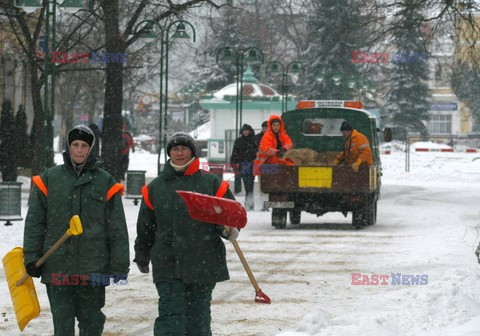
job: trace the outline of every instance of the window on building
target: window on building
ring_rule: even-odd
[[[428,130],[430,134],[451,134],[452,125],[452,116],[450,115],[441,114],[439,115],[431,115],[430,121],[428,123]]]

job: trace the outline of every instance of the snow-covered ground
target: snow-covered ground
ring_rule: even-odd
[[[238,241],[261,288],[273,300],[271,305],[254,303],[254,291],[232,246],[226,242],[231,280],[218,284],[214,292],[212,307],[212,329],[214,335],[274,335],[281,336],[320,335],[324,336],[377,335],[467,336],[480,335],[480,267],[473,252],[477,243],[477,226],[480,222],[480,154],[472,153],[412,152],[410,156],[410,173],[405,172],[405,153],[392,145],[392,154],[382,156],[383,170],[382,197],[378,205],[378,224],[361,231],[351,230],[351,218],[334,213],[319,217],[302,213],[302,224],[296,226],[288,225],[286,230],[275,230],[270,223],[271,212],[249,211],[249,221]],[[157,308],[157,294],[150,275],[141,274],[132,264],[127,286],[110,286],[107,290],[105,335],[151,335]],[[2,269],[0,273],[0,335],[20,335]],[[40,316],[31,321],[23,335],[51,335],[53,329],[45,287],[34,279],[42,310]],[[5,255],[11,248],[22,245],[23,222],[16,222],[10,227],[0,226],[0,256]],[[130,169],[147,170],[147,177],[155,177],[157,157],[146,153],[132,153]],[[386,285],[352,285],[352,273],[390,275]],[[407,275],[428,275],[428,283],[424,285],[392,285],[391,273]],[[129,227],[132,260],[137,210],[131,200],[123,200]],[[23,215],[26,215],[26,192],[23,196]],[[30,181],[23,179],[25,192]]]

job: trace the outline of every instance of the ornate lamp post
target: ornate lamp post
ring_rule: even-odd
[[[242,123],[243,105],[243,72],[244,62],[253,63],[259,62],[263,64],[264,57],[263,52],[259,49],[253,46],[242,49],[237,49],[227,46],[218,50],[216,57],[216,63],[233,63],[236,67],[236,106],[235,129],[236,136]],[[248,56],[244,59],[247,52],[248,52]]]
[[[193,42],[195,42],[195,29],[188,21],[182,20],[175,21],[168,25],[165,30],[157,21],[151,20],[144,20],[139,23],[134,30],[134,34],[138,35],[139,38],[145,39],[149,42],[159,37],[161,46],[160,57],[160,72],[159,107],[159,130],[157,172],[159,175],[161,171],[161,150],[164,149],[164,158],[166,163],[167,157],[166,148],[164,148],[166,144],[168,105],[168,61],[169,43],[170,29],[176,24],[176,30],[172,37],[175,39],[189,39],[190,37],[186,31],[185,23],[190,26],[193,32]],[[155,27],[157,28],[159,33],[155,32]]]
[[[45,33],[45,51],[44,74],[44,114],[46,131],[44,145],[45,150],[44,157],[44,165],[46,169],[54,165],[53,150],[53,122],[55,111],[55,87],[56,69],[55,64],[51,63],[51,51],[56,50],[56,14],[57,0],[46,0]],[[24,10],[25,12],[30,13],[44,6],[37,0],[15,0],[15,6]],[[82,9],[85,9],[81,0],[64,0],[60,6],[61,9],[69,13],[74,13]]]
[[[277,73],[281,68],[282,82],[282,113],[287,111],[288,107],[287,108],[288,100],[288,75],[291,66],[291,73],[298,74],[304,67],[302,63],[297,61],[293,61],[288,63],[286,67],[278,61],[273,61],[268,63],[267,64],[267,69],[273,73]]]

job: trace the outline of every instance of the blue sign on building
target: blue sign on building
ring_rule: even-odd
[[[439,103],[434,103],[430,104],[430,110],[435,111],[457,111],[458,109],[458,103],[456,102],[437,102]]]

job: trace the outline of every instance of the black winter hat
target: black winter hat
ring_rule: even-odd
[[[185,146],[189,147],[192,152],[192,156],[196,156],[196,150],[195,141],[188,133],[184,132],[176,132],[168,139],[167,146],[167,152],[168,156],[170,156],[170,152],[173,147],[181,145],[181,146]]]
[[[352,125],[347,121],[346,120],[342,122],[340,129],[340,131],[352,131],[353,129]]]
[[[264,127],[268,127],[268,121],[264,121],[261,126],[263,128]]]
[[[94,141],[94,137],[93,132],[91,129],[84,125],[79,125],[71,129],[68,133],[68,145],[70,146],[73,141],[77,140],[81,140],[87,143],[90,147],[93,145]]]
[[[250,133],[250,135],[254,135],[255,133],[254,129],[248,124],[244,124],[241,129],[240,132],[241,135],[244,130],[248,130]]]

